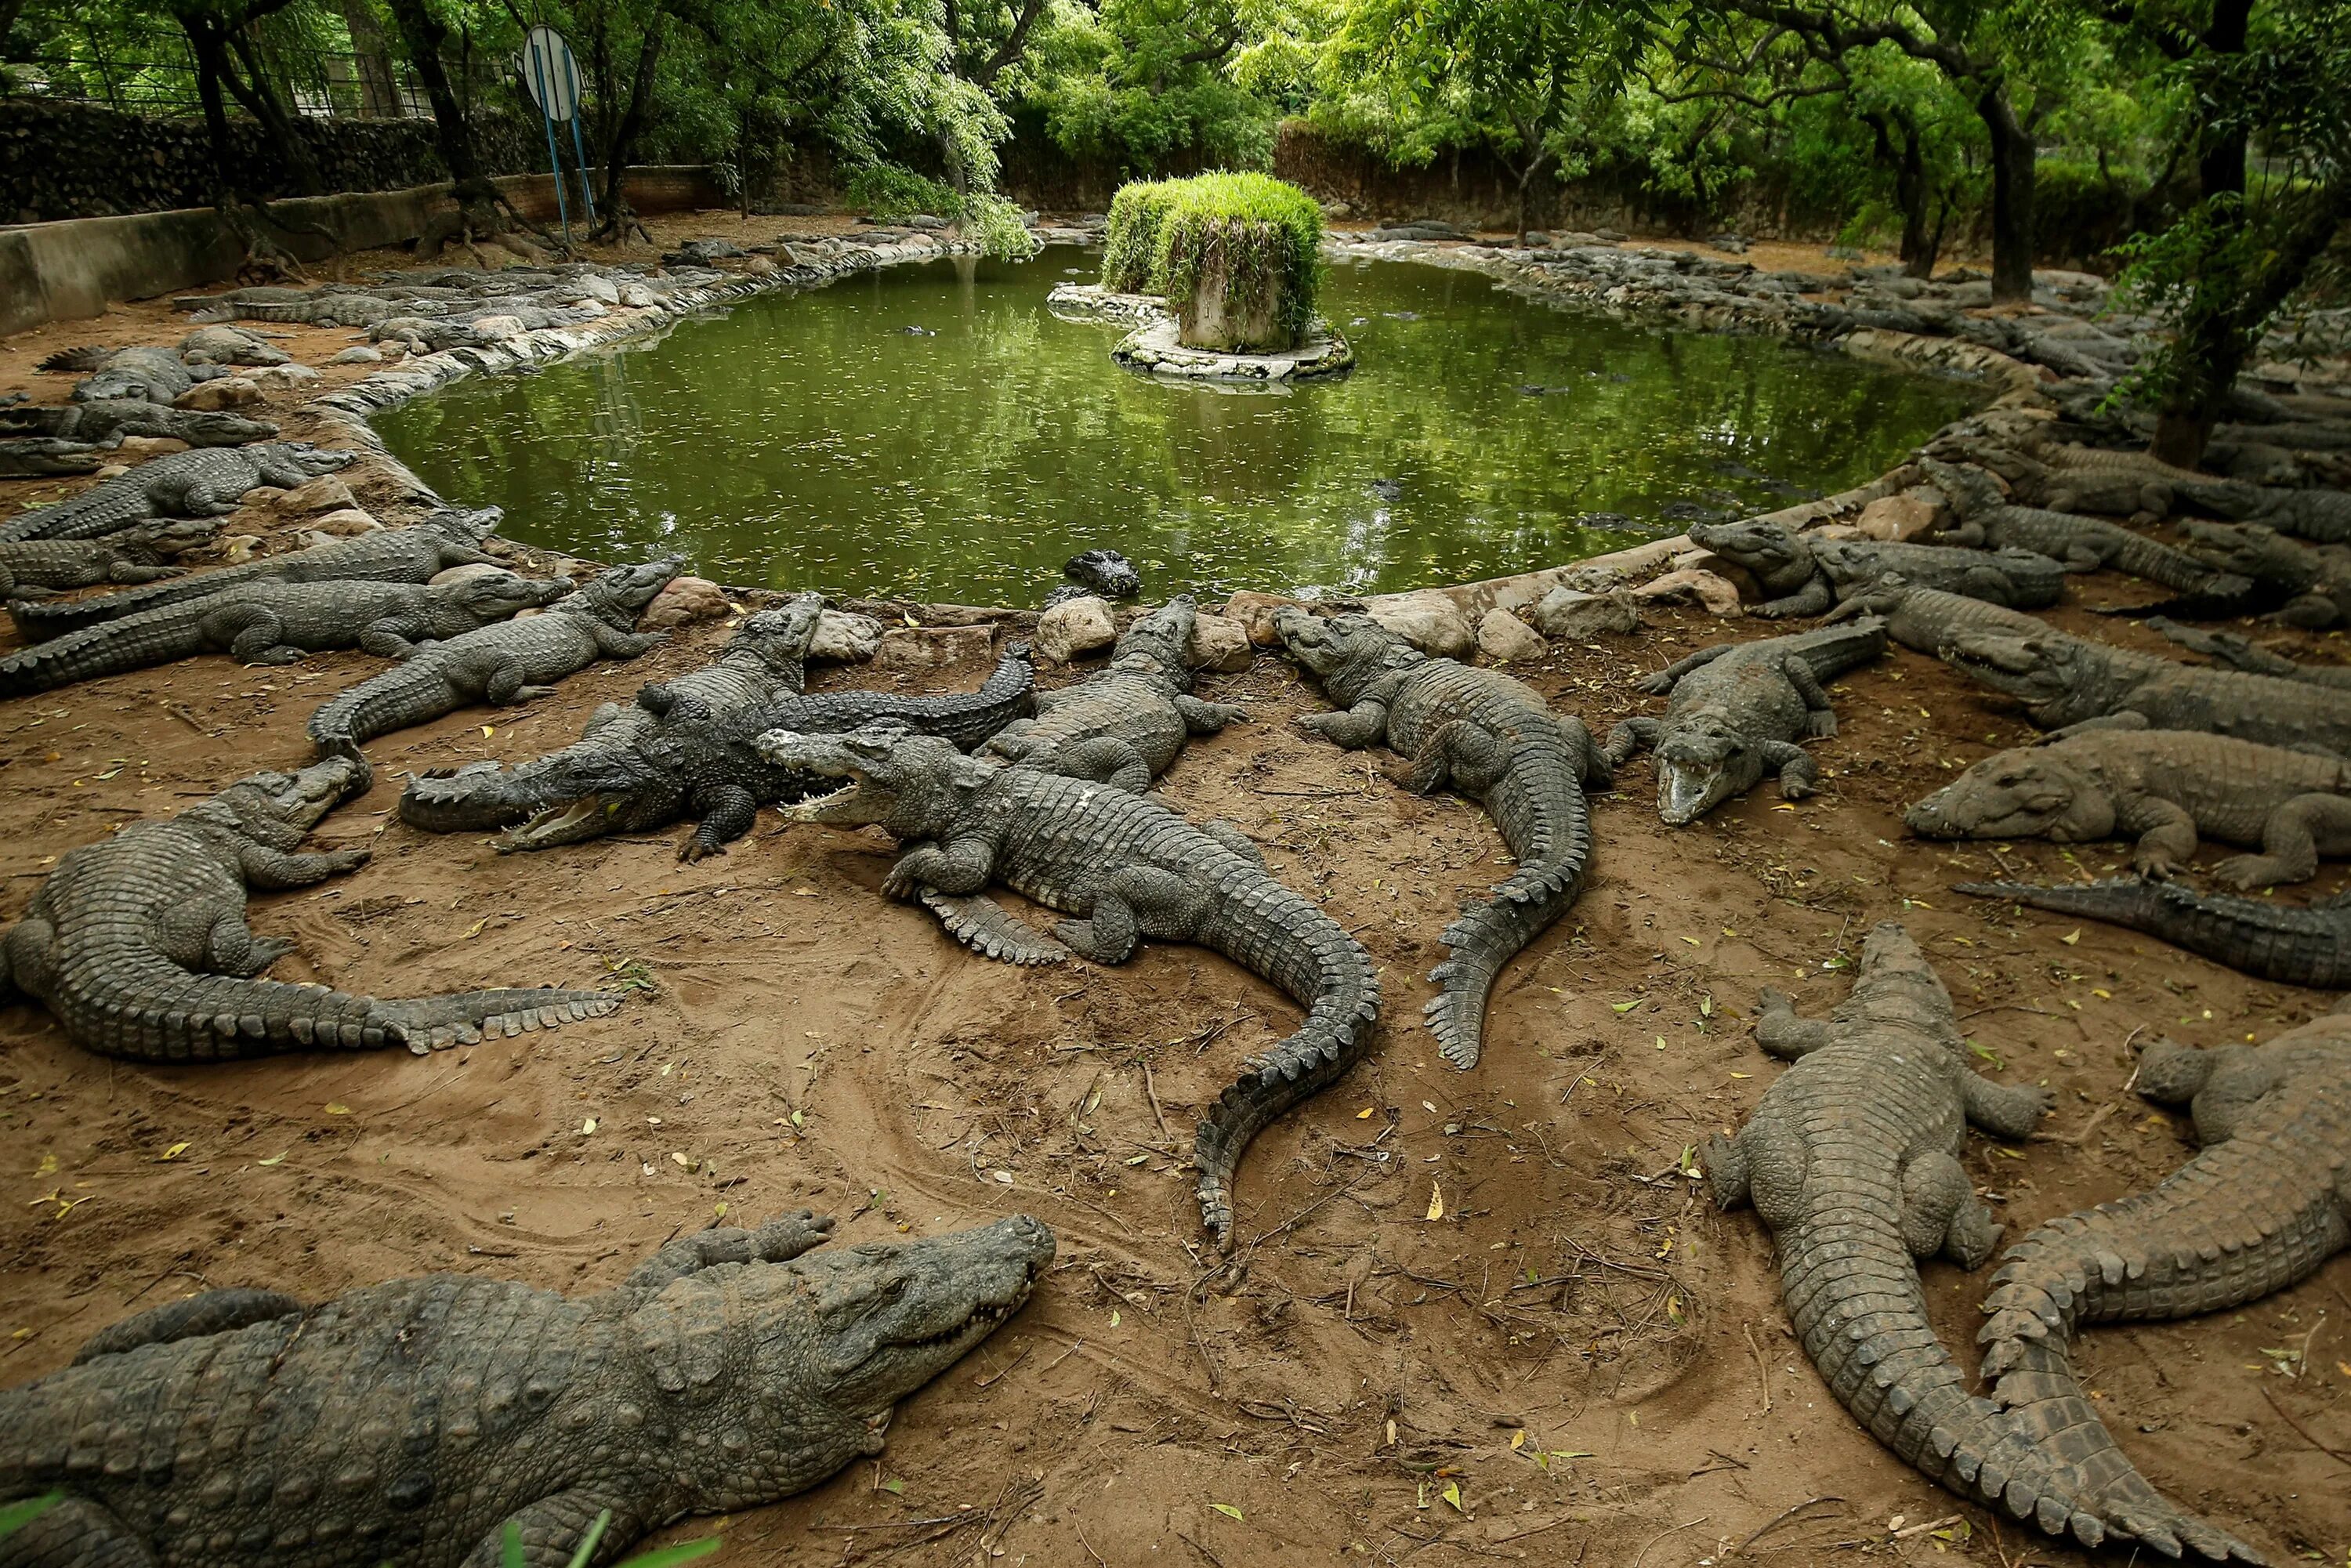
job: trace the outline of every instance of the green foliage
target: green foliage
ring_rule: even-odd
[[[1130,171],[1153,171],[1204,162],[1228,168],[1269,168],[1271,162],[1278,103],[1263,87],[1297,68],[1294,36],[1272,24],[1272,7],[1230,0],[1102,0],[1098,9],[1069,6],[1037,47],[1028,96],[1054,145],[1073,157],[1106,160]]]
[[[64,1496],[63,1491],[52,1491],[45,1494],[0,1506],[0,1541],[23,1529],[43,1514],[62,1502]]]
[[[1273,300],[1275,325],[1291,341],[1297,341],[1311,321],[1323,271],[1320,247],[1323,223],[1320,204],[1296,187],[1262,174],[1221,172],[1166,183],[1166,204],[1158,226],[1151,286],[1179,305],[1192,297],[1208,267],[1222,266],[1228,300]]]
[[[1041,247],[1013,202],[991,193],[960,193],[946,184],[893,163],[879,162],[857,171],[847,183],[846,193],[851,203],[866,208],[872,217],[893,222],[924,214],[954,220],[981,246],[983,255],[1023,260]]]
[[[711,1537],[657,1550],[624,1560],[615,1568],[668,1568],[714,1553],[723,1544],[718,1538]],[[584,1533],[567,1568],[588,1568],[611,1519],[611,1510],[601,1511]],[[519,1527],[510,1521],[504,1527],[501,1548],[501,1568],[526,1568],[526,1559]]]
[[[1102,287],[1111,293],[1141,293],[1154,290],[1155,271],[1159,264],[1161,233],[1167,213],[1176,202],[1176,181],[1130,183],[1116,191],[1108,216]]]

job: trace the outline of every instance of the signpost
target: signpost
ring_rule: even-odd
[[[548,137],[552,172],[567,246],[570,242],[567,202],[554,126],[559,120],[569,123],[589,222],[592,226],[596,220],[590,178],[578,119],[581,78],[574,56],[561,35],[546,26],[533,26],[527,35],[521,63],[524,84],[534,102],[541,109]]]

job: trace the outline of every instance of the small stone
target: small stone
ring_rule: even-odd
[[[700,621],[720,619],[733,612],[733,608],[717,584],[700,577],[683,576],[671,580],[642,614],[639,622],[647,629],[672,628]]]
[[[123,437],[114,450],[118,455],[134,464],[158,456],[191,449],[189,444],[176,438],[131,435]]]
[[[1561,641],[1587,642],[1597,635],[1633,633],[1640,629],[1638,602],[1629,591],[1620,587],[1596,593],[1562,585],[1554,588],[1533,608],[1532,622],[1545,636]]]
[[[327,363],[335,365],[356,364],[372,364],[383,362],[384,355],[381,350],[364,345],[358,345],[345,350],[329,358]]]
[[[1274,629],[1273,615],[1277,609],[1297,605],[1300,601],[1290,598],[1251,591],[1240,591],[1231,595],[1222,612],[1223,617],[1241,623],[1249,641],[1256,646],[1271,647],[1279,645],[1280,639]]]
[[[873,661],[877,670],[919,671],[993,664],[994,654],[992,628],[986,625],[945,627],[900,627],[889,629],[882,637]]]
[[[320,372],[313,367],[296,363],[257,368],[246,371],[238,378],[225,378],[230,380],[246,380],[266,391],[291,391],[320,379]]]
[[[1513,614],[1499,608],[1489,609],[1477,625],[1477,644],[1487,658],[1497,664],[1527,663],[1541,658],[1549,651],[1543,637]]]
[[[332,538],[349,538],[381,530],[382,524],[365,510],[353,507],[331,511],[311,519],[308,526],[312,532]]]
[[[333,476],[322,476],[308,481],[293,489],[277,494],[271,504],[272,509],[288,517],[355,507],[358,504],[351,491],[342,480]],[[261,491],[248,492],[246,504],[257,504],[253,497],[264,495]]]
[[[262,391],[257,382],[246,375],[216,378],[195,385],[174,400],[173,407],[200,412],[219,412],[258,404],[262,400]]]
[[[95,470],[96,476],[101,480],[120,476],[130,471],[130,465],[122,463],[110,463],[102,465]]]
[[[1367,612],[1373,620],[1430,656],[1466,657],[1476,648],[1476,634],[1467,615],[1442,593],[1424,590],[1418,592],[1376,597],[1368,601]]]
[[[1191,640],[1186,653],[1186,662],[1194,668],[1229,674],[1249,670],[1255,655],[1249,632],[1239,621],[1226,616],[1203,613],[1196,616]]]
[[[883,639],[883,624],[874,617],[829,610],[821,611],[809,653],[810,660],[833,663],[862,662],[874,658]]]
[[[1934,531],[1944,513],[1941,495],[1920,486],[1896,495],[1880,497],[1866,504],[1855,520],[1855,530],[1865,538],[1883,541],[1907,542],[1921,538]]]
[[[1713,572],[1692,568],[1668,572],[1631,591],[1639,600],[1674,602],[1695,601],[1717,616],[1732,616],[1740,613],[1740,601],[1738,590],[1729,580]]]
[[[1084,596],[1054,606],[1041,614],[1034,641],[1040,656],[1050,663],[1066,664],[1080,655],[1111,647],[1118,635],[1108,602],[1096,596]]]
[[[429,586],[441,587],[482,578],[507,575],[509,570],[492,561],[467,563],[446,569],[429,579]]]

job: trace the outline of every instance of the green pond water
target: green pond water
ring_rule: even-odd
[[[1981,402],[1976,390],[1756,338],[1647,330],[1518,298],[1471,274],[1391,262],[1333,267],[1323,308],[1355,345],[1359,367],[1343,381],[1247,393],[1152,382],[1110,362],[1117,328],[1057,319],[1045,307],[1051,286],[1097,272],[1099,254],[1056,246],[1026,265],[955,260],[886,269],[805,293],[770,295],[528,376],[475,377],[381,415],[376,425],[393,452],[452,502],[503,507],[510,537],[603,560],[679,549],[701,573],[727,583],[977,603],[1033,604],[1078,549],[1107,545],[1138,561],[1152,596],[1183,588],[1382,591],[1531,570],[1677,530],[1672,506],[1761,509],[1868,480],[1935,429]]]

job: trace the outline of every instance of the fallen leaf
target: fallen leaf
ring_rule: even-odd
[[[1792,804],[1782,803],[1770,808],[1774,811],[1784,811],[1792,812],[1797,809]]]
[[[1698,938],[1687,936],[1683,936],[1678,939],[1694,947],[1703,946]]]
[[[263,1167],[274,1167],[283,1163],[287,1156],[287,1151],[282,1151],[276,1155],[257,1160],[256,1165]]]
[[[1514,1431],[1510,1443],[1510,1449],[1515,1452],[1522,1449],[1526,1439],[1526,1432],[1522,1427]]]
[[[1467,1513],[1463,1503],[1458,1483],[1448,1481],[1441,1494],[1444,1500],[1458,1513]]]
[[[494,727],[485,725],[481,727],[481,733],[486,739],[494,736],[495,732]]]
[[[596,1130],[599,1124],[597,1118],[590,1117],[585,1120],[580,1129],[580,1135],[586,1135],[592,1134]]]
[[[1121,1312],[1116,1309],[1113,1310],[1110,1320],[1110,1326],[1114,1328],[1120,1325],[1122,1316]]]
[[[1237,1521],[1242,1521],[1246,1518],[1240,1508],[1228,1504],[1213,1502],[1209,1504],[1211,1509]]]
[[[1356,1120],[1369,1120],[1374,1113],[1375,1107],[1366,1107],[1357,1113]]]
[[[904,1496],[904,1485],[903,1479],[893,1479],[882,1483],[882,1490],[889,1492],[895,1496]]]
[[[348,1106],[339,1103],[329,1103],[324,1108],[326,1113],[333,1115],[345,1115],[350,1113]]]
[[[2061,937],[2060,941],[2064,944],[2070,946],[2078,944],[2082,933],[2079,927]]]
[[[54,1153],[44,1154],[37,1171],[33,1174],[37,1176],[46,1176],[57,1172],[59,1167],[57,1159]]]
[[[1445,1212],[1440,1186],[1433,1180],[1431,1194],[1426,1216],[1426,1220],[1437,1221],[1443,1218]]]
[[[1627,1013],[1640,1006],[1645,998],[1636,998],[1625,1002],[1611,1004],[1612,1010],[1620,1014]]]
[[[184,1141],[172,1145],[160,1156],[159,1163],[172,1160],[179,1156],[190,1146],[189,1143]]]
[[[469,939],[479,935],[486,925],[488,917],[485,916],[475,922],[472,927],[465,933],[465,937]]]
[[[1010,1171],[1003,1169],[997,1169],[993,1173],[995,1179],[1002,1185],[1010,1186],[1014,1184],[1014,1176]]]

